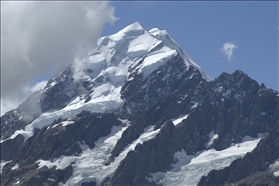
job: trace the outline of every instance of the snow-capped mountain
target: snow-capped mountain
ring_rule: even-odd
[[[49,81],[43,89],[30,95],[28,99],[17,108],[1,116],[1,185],[171,185],[196,185],[246,183],[252,183],[255,179],[270,185],[279,183],[278,151],[273,149],[279,148],[278,143],[279,107],[279,93],[257,83],[240,70],[230,74],[224,73],[214,80],[207,76],[197,64],[181,49],[166,31],[155,28],[147,31],[136,21],[113,35],[102,37],[98,40],[97,47],[91,51],[91,55],[71,65]],[[245,175],[238,167],[250,165],[252,161],[254,165]]]

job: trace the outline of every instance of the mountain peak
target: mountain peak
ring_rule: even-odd
[[[140,33],[140,34],[144,32],[145,30],[142,25],[138,22],[135,22],[127,26],[118,32],[119,33],[128,34],[132,32],[136,32]]]
[[[82,68],[75,76],[72,67],[68,67],[48,82],[44,89],[34,93],[18,108],[5,114],[1,119],[1,185],[37,185],[41,183],[48,185],[188,185],[197,185],[202,176],[210,175],[209,170],[219,170],[225,167],[226,171],[213,175],[214,186],[230,178],[225,182],[231,184],[231,178],[243,178],[244,173],[249,177],[255,172],[260,172],[277,175],[278,165],[278,132],[273,133],[279,122],[278,92],[266,90],[264,86],[260,86],[241,71],[236,71],[232,74],[224,73],[217,78],[211,81],[201,69],[179,46],[166,31],[155,28],[147,31],[137,21],[114,34],[100,38],[90,57],[80,60]],[[243,172],[234,168],[247,166],[251,167]],[[243,163],[238,164],[236,159],[243,157]],[[252,153],[245,158],[247,151]],[[277,185],[270,182],[264,185]],[[252,160],[256,166],[250,166]],[[266,132],[270,136],[264,137]],[[250,152],[257,148],[255,152]],[[231,168],[226,168],[231,164]]]

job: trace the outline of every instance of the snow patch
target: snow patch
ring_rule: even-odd
[[[72,121],[67,120],[69,121],[64,121],[60,123],[54,125],[50,128],[58,127],[57,126],[62,124],[63,127],[67,127],[65,126],[70,125],[75,123],[76,122]]]
[[[196,102],[190,102],[194,104],[191,108],[193,109],[198,107],[199,104]]]
[[[18,163],[17,163],[10,169],[13,170],[20,168],[19,167]]]
[[[1,172],[0,173],[2,173],[2,170],[5,165],[10,162],[12,161],[7,161],[1,160]]]
[[[13,135],[5,140],[9,139],[13,139],[18,135],[20,134],[24,136],[24,141],[25,141],[30,137],[33,135],[33,131],[26,130],[28,131],[22,129],[15,131]]]
[[[49,86],[49,88],[53,87],[54,86],[58,83],[57,81],[53,81]]]
[[[188,114],[184,116],[180,116],[180,117],[176,119],[174,119],[170,120],[172,121],[174,125],[176,125],[180,123],[185,119],[187,119],[188,115]]]
[[[20,184],[20,180],[18,180],[18,181],[13,184],[17,184],[15,185]]]
[[[133,143],[129,145],[129,147],[124,151],[127,151],[134,150],[134,149],[137,144],[141,144],[145,141],[147,141],[154,138],[159,132],[160,130],[160,128],[156,130],[154,130],[154,126],[150,126],[146,128],[145,128],[143,133],[139,136],[139,138],[132,142]]]
[[[70,156],[62,156],[58,158],[53,161],[44,160],[40,159],[37,161],[35,162],[38,163],[38,168],[36,169],[39,169],[45,166],[49,167],[47,168],[49,169],[56,166],[56,169],[60,169],[62,170],[66,168],[68,166],[73,162],[74,162],[74,157]]]
[[[274,173],[272,174],[276,177],[278,177],[279,175],[279,159],[277,159],[277,161],[276,159],[274,163],[270,165],[268,170],[272,172]]]
[[[207,147],[211,146],[214,142],[214,140],[215,140],[219,137],[218,134],[215,134],[214,131],[211,131],[209,135],[209,142],[207,143]]]

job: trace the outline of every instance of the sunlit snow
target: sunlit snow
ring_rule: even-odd
[[[62,122],[54,125],[50,128],[58,127],[57,126],[62,124],[63,128],[64,127],[68,125],[74,124],[76,122],[72,121],[64,121]],[[49,129],[49,128],[48,127],[48,129]]]
[[[77,185],[87,181],[100,181],[107,176],[113,173],[116,168],[118,164],[117,165],[111,164],[108,166],[104,165],[106,164],[110,154],[116,143],[118,141],[122,134],[128,126],[123,127],[118,125],[118,127],[114,126],[111,132],[108,136],[100,138],[96,143],[95,141],[95,147],[91,150],[87,145],[80,143],[80,147],[82,148],[82,153],[78,156],[62,156],[58,158],[53,161],[39,160],[37,161],[38,165],[38,169],[44,166],[46,166],[49,168],[56,166],[56,169],[63,169],[70,165],[70,164],[74,162],[72,165],[74,169],[74,171],[71,177],[64,185]],[[116,163],[118,162],[113,162]]]
[[[18,169],[19,167],[20,166],[16,163],[11,169],[12,170]]]
[[[188,156],[183,149],[174,155],[174,158],[177,162],[174,164],[172,164],[172,169],[167,172],[163,172],[151,173],[148,179],[164,185],[196,185],[200,179],[202,175],[206,175],[213,169],[218,170],[230,165],[230,163],[236,159],[244,156],[247,152],[251,152],[256,146],[261,139],[255,139],[252,141],[248,141],[238,144],[232,146],[226,149],[221,151],[217,151],[214,149],[207,150],[205,151],[199,152],[195,155]]]
[[[184,116],[180,116],[180,117],[176,119],[172,119],[173,124],[176,125],[180,123],[185,119],[187,119],[188,115],[188,114]]]
[[[268,170],[272,172],[274,173],[272,174],[276,177],[278,177],[279,175],[279,157],[277,160],[276,159],[274,163],[270,165]]]
[[[212,145],[214,142],[214,140],[218,138],[218,134],[215,134],[214,131],[211,131],[209,135],[209,142],[207,144],[208,147]]]
[[[1,172],[0,173],[2,173],[2,170],[5,165],[10,162],[12,161],[7,161],[1,160]]]
[[[177,54],[180,54],[184,61],[186,66],[192,65],[202,73],[203,78],[209,81],[211,80],[192,59],[184,53],[171,37],[167,33],[166,31],[161,31],[158,29],[153,29],[148,32],[137,22],[136,22],[112,35],[103,37],[99,39],[97,48],[92,51],[92,55],[79,61],[82,70],[79,71],[74,74],[74,80],[84,80],[94,82],[94,87],[92,88],[91,99],[85,103],[85,101],[78,96],[60,110],[46,112],[32,122],[23,129],[15,131],[11,138],[13,138],[19,134],[22,134],[26,139],[33,135],[33,128],[41,128],[51,124],[55,119],[62,118],[67,118],[74,117],[83,110],[88,110],[92,112],[105,112],[115,110],[122,106],[123,102],[121,98],[120,90],[127,80],[129,75],[131,72],[128,71],[129,67],[136,67],[135,70],[139,73],[143,73],[145,77],[166,63],[169,59]],[[54,86],[58,82],[53,82],[50,86]],[[138,64],[141,58],[143,63]]]
[[[144,131],[139,138],[134,141],[123,150],[115,159],[115,160],[108,165],[104,165],[106,164],[112,150],[120,138],[122,134],[127,128],[129,124],[128,120],[123,120],[124,127],[119,126],[119,127],[114,126],[111,132],[108,136],[100,138],[96,143],[95,141],[95,147],[91,150],[87,145],[79,143],[82,149],[82,153],[78,156],[62,156],[58,158],[53,161],[39,160],[37,161],[39,168],[46,166],[49,168],[56,166],[56,169],[63,169],[70,165],[70,164],[74,162],[72,165],[74,169],[73,175],[71,177],[65,184],[66,185],[78,185],[84,182],[96,181],[100,185],[104,179],[111,176],[115,171],[121,162],[126,156],[129,151],[134,150],[135,146],[139,143],[141,144],[145,141],[149,140],[155,137],[158,133],[160,129],[154,130],[154,126],[147,127]],[[60,185],[63,185],[61,182]]]

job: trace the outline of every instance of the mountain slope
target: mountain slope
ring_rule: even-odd
[[[261,174],[250,173],[240,178],[236,171],[221,172],[228,169],[232,170],[236,168],[227,168],[231,163],[243,161],[246,166],[246,152],[262,151],[271,152],[272,145],[267,146],[261,145],[278,128],[279,112],[279,93],[257,83],[240,70],[236,71],[232,74],[223,73],[213,81],[188,55],[184,53],[167,32],[155,28],[147,32],[137,21],[113,35],[100,38],[97,46],[88,57],[80,61],[79,68],[72,65],[50,80],[44,89],[33,94],[20,106],[1,117],[1,166],[4,165],[1,175],[1,185],[105,185],[157,185],[188,184],[192,185],[214,183],[216,179],[210,169],[223,169],[216,175],[222,175],[222,183],[235,183],[225,180],[233,175],[240,184],[253,182],[254,176],[259,180],[264,178],[269,170],[271,176],[276,175],[278,154],[274,154],[271,159],[261,155],[263,161],[254,163],[258,165],[266,160],[271,168],[266,165]],[[251,156],[254,161],[259,157]],[[271,143],[277,143],[271,138]],[[274,183],[279,180],[274,178]]]

